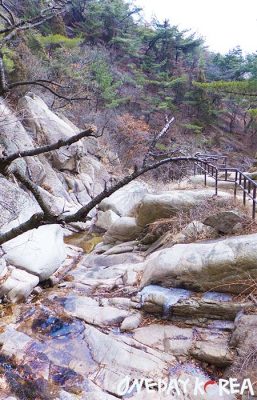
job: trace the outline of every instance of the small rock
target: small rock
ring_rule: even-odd
[[[97,215],[97,220],[95,224],[97,227],[106,230],[108,230],[113,223],[117,221],[120,217],[113,211],[112,210],[108,210],[104,212],[103,211],[99,211]]]
[[[120,327],[121,331],[130,331],[135,329],[138,328],[142,320],[142,317],[140,313],[138,313],[127,317],[127,318],[124,319]]]
[[[113,223],[104,236],[104,243],[113,243],[117,241],[121,241],[122,242],[137,239],[138,236],[142,229],[138,226],[135,218],[133,217],[122,217],[117,220],[117,221]]]
[[[38,277],[27,272],[13,267],[8,267],[11,273],[4,283],[0,285],[0,297],[7,296],[8,300],[14,303],[24,300],[28,297],[33,290],[39,283],[39,279]]]
[[[116,325],[122,322],[128,315],[128,311],[119,309],[115,307],[110,306],[106,306],[102,307],[98,305],[98,302],[90,298],[86,297],[75,297],[66,304],[66,310],[70,312],[72,316],[82,319],[88,323],[99,326],[103,326]]]
[[[218,231],[224,233],[229,233],[233,232],[233,228],[238,224],[242,222],[242,216],[238,211],[234,210],[229,210],[231,211],[225,211],[217,213],[208,217],[204,220],[204,224],[210,226],[214,228]]]

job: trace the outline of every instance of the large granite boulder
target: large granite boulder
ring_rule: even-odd
[[[137,238],[142,229],[142,228],[137,225],[136,220],[135,218],[131,217],[121,217],[112,224],[104,236],[104,243],[113,243],[117,241],[121,241],[124,242],[135,239]]]
[[[149,194],[145,195],[138,207],[136,217],[138,226],[145,226],[159,219],[164,218],[168,218],[176,214],[180,211],[188,210],[199,204],[204,201],[209,201],[216,195],[212,189],[208,189],[204,190],[174,190],[173,192],[169,192],[158,194]],[[223,192],[219,192],[219,196],[218,199],[225,199],[231,196],[227,193]]]
[[[149,190],[148,186],[142,181],[138,180],[130,183],[111,195],[111,196],[103,200],[98,208],[103,211],[111,210],[117,214],[121,216],[133,216],[135,207],[138,205],[145,195]]]
[[[34,149],[34,143],[31,137],[25,129],[16,113],[9,107],[7,101],[3,99],[0,99],[0,122],[1,126],[0,141],[0,153],[9,155],[24,150]],[[41,184],[46,176],[44,168],[38,159],[33,157],[27,157],[27,159],[18,159],[14,162],[24,173],[28,173],[34,182],[38,184]]]
[[[204,291],[216,288],[220,291],[236,292],[237,293],[246,288],[242,281],[251,279],[257,277],[257,234],[250,235],[240,236],[217,240],[186,244],[178,244],[170,248],[158,251],[152,254],[145,263],[144,272],[142,278],[141,286],[143,287],[152,283],[157,283],[166,286],[192,288],[199,291]]]
[[[97,227],[107,231],[112,225],[114,223],[120,218],[116,213],[111,210],[108,210],[104,212],[103,211],[99,211],[97,214],[97,220],[95,224]]]
[[[90,154],[90,149],[95,148],[96,138],[87,138],[74,143],[67,147],[63,147],[46,156],[50,161],[52,166],[59,170],[64,171],[76,172],[80,181],[82,186],[86,186],[88,194],[92,197],[96,195],[103,190],[105,182],[109,179],[109,175],[105,167],[97,158]],[[19,108],[23,110],[24,114],[24,123],[27,129],[36,142],[40,145],[51,144],[56,142],[61,139],[67,139],[82,131],[65,117],[61,117],[51,111],[42,99],[33,93],[29,93],[19,101]],[[78,190],[80,201],[86,202],[85,194],[81,199],[81,190]],[[70,188],[66,187],[68,192]]]
[[[59,268],[66,257],[66,252],[63,240],[63,232],[59,225],[47,225],[27,232],[3,244],[2,247],[5,253],[5,258],[10,264],[26,271],[38,277],[41,282],[47,279]]]

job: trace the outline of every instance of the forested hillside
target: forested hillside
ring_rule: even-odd
[[[123,168],[129,168],[139,164],[153,134],[162,128],[167,118],[175,117],[175,122],[169,132],[156,147],[156,152],[165,154],[181,151],[187,154],[209,151],[228,154],[231,163],[238,164],[242,162],[239,153],[243,156],[246,169],[250,165],[257,149],[256,89],[257,85],[257,53],[244,56],[241,48],[234,48],[226,55],[210,53],[203,40],[192,32],[180,30],[168,21],[145,22],[136,3],[119,0],[78,0],[49,2],[40,0],[5,1],[1,18],[2,35],[6,35],[8,18],[21,19],[28,27],[14,31],[2,47],[2,56],[11,90],[6,91],[13,106],[18,98],[31,89],[32,85],[14,84],[23,81],[37,81],[32,90],[40,94],[51,108],[68,116],[81,128],[87,123],[95,123],[103,133],[101,144],[117,155],[122,160]],[[56,7],[57,12],[53,15],[48,14],[47,7]],[[39,15],[44,16],[44,23],[36,22]],[[107,150],[103,156],[109,162]],[[58,93],[60,97],[54,96],[53,91]],[[75,97],[73,102],[68,100]]]

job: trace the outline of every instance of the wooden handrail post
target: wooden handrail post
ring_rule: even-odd
[[[246,202],[246,177],[244,177],[243,192],[243,203],[245,206]]]
[[[215,194],[218,195],[218,170],[219,169],[215,168],[216,172],[215,170]]]
[[[254,186],[253,189],[253,207],[252,214],[252,218],[255,219],[256,213],[256,186]]]
[[[235,198],[237,194],[237,185],[238,175],[238,171],[236,171],[235,176],[235,181],[234,194]]]

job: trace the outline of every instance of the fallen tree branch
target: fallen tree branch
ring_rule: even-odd
[[[30,230],[38,227],[43,224],[44,217],[44,213],[42,212],[43,213],[38,213],[33,215],[29,220],[23,223],[7,232],[0,235],[0,245]]]
[[[5,157],[1,158],[0,159],[0,171],[2,171],[15,160],[20,158],[39,155],[48,152],[53,151],[65,146],[68,146],[86,137],[99,137],[95,134],[96,132],[95,128],[94,127],[90,127],[85,130],[67,139],[60,139],[58,142],[33,149],[21,151],[22,152],[17,152]]]
[[[57,216],[53,213],[49,207],[45,202],[40,190],[39,186],[34,183],[28,178],[20,171],[16,168],[12,171],[11,171],[18,181],[20,181],[33,195],[35,199],[41,208],[44,214],[44,218],[50,222],[51,220],[54,222]]]
[[[173,157],[167,158],[162,160],[158,162],[147,166],[143,166],[140,168],[135,170],[132,174],[125,177],[110,188],[105,190],[98,195],[90,202],[72,215],[65,216],[63,219],[67,223],[80,221],[84,219],[90,211],[104,199],[108,197],[115,192],[121,188],[145,173],[166,164],[171,162],[175,163],[183,161],[197,161],[198,159],[194,157]]]
[[[135,169],[133,173],[125,177],[108,189],[106,188],[97,196],[93,199],[87,204],[79,209],[76,213],[69,215],[64,215],[54,216],[52,213],[49,219],[44,212],[36,214],[30,218],[27,222],[21,224],[17,227],[12,229],[4,234],[0,235],[0,245],[16,237],[21,234],[46,224],[52,224],[54,223],[59,224],[75,222],[82,221],[87,217],[88,213],[104,199],[108,197],[115,192],[140,176],[149,171],[157,168],[168,163],[175,163],[183,161],[188,162],[198,161],[198,158],[194,157],[176,157],[172,158],[168,158],[147,166],[144,166],[138,169]],[[37,191],[35,189],[33,183],[33,194],[35,195]],[[41,198],[39,201],[41,202]],[[47,210],[48,213],[48,207]]]

